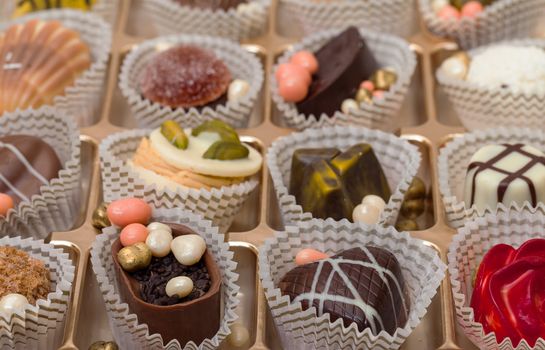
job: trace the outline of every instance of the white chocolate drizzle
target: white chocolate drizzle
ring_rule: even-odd
[[[16,157],[25,167],[29,172],[31,174],[46,186],[48,184],[48,180],[34,168],[26,158],[16,147],[11,144],[8,144],[0,141],[0,147],[6,148],[12,152]],[[20,198],[25,201],[29,200],[29,198],[21,192],[7,179],[0,173],[0,180],[7,185],[6,186]]]
[[[400,284],[395,275],[389,270],[379,265],[371,252],[365,247],[361,248],[367,256],[370,262],[347,259],[339,257],[321,260],[317,262],[318,265],[314,274],[310,292],[299,294],[294,300],[294,302],[307,301],[312,304],[314,300],[318,300],[318,314],[322,315],[324,303],[327,301],[338,303],[342,303],[354,306],[360,309],[364,314],[373,334],[377,334],[376,319],[381,329],[385,329],[382,319],[377,310],[363,300],[357,290],[341,267],[340,264],[350,264],[372,269],[376,271],[381,279],[387,287],[393,307],[394,303],[394,298],[387,275],[393,281],[400,296],[405,314],[408,314],[404,294]],[[354,298],[329,294],[328,291],[335,273],[337,273]],[[323,268],[326,263],[330,264],[332,268],[328,276],[322,292],[317,292],[316,288]],[[394,314],[395,320],[397,325],[397,315]]]

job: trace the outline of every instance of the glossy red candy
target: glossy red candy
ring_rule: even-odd
[[[471,306],[474,310],[475,320],[483,324],[485,333],[495,332],[498,343],[509,337],[515,347],[524,338],[529,345],[533,347],[538,338],[545,338],[545,239],[533,239],[524,243],[518,250],[504,244],[498,244],[489,250],[480,264],[471,301]]]

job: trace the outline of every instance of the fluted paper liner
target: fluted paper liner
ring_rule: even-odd
[[[489,208],[479,215],[475,205],[470,208],[466,207],[464,201],[464,184],[468,166],[471,158],[480,148],[490,144],[519,143],[530,145],[545,152],[545,132],[536,129],[516,128],[501,128],[473,131],[454,138],[441,149],[438,160],[438,166],[439,186],[444,206],[450,225],[456,228],[462,227],[465,221],[473,219],[478,216],[489,213],[497,214],[522,207],[514,203],[508,206],[501,203],[495,208]],[[542,202],[534,209],[545,213],[545,206]],[[531,207],[531,203],[525,203],[524,207]]]
[[[443,20],[433,10],[431,4],[432,0],[418,0],[420,13],[423,20],[430,32],[438,36],[453,39],[459,44],[461,48],[467,49],[504,40],[529,37],[537,34],[538,26],[545,13],[545,0],[499,0],[490,5],[485,7],[483,12],[477,15],[476,19],[468,18],[463,18],[459,20]]]
[[[361,103],[359,110],[353,110],[348,114],[344,114],[340,110],[330,117],[323,113],[319,116],[306,116],[298,111],[295,104],[286,102],[279,94],[278,85],[275,75],[279,63],[287,63],[295,52],[302,50],[316,51],[342,31],[336,29],[321,32],[311,35],[282,55],[270,76],[272,98],[283,119],[289,127],[300,130],[312,127],[317,127],[329,125],[357,125],[387,131],[392,131],[399,128],[395,121],[408,90],[411,79],[416,66],[416,60],[415,55],[409,47],[409,43],[400,38],[390,35],[373,32],[365,29],[359,30],[380,67],[389,67],[394,68],[397,74],[397,81],[384,95],[382,99],[373,99],[373,104]],[[346,98],[354,98],[354,96],[346,96]]]
[[[420,240],[412,238],[405,232],[398,232],[392,227],[385,228],[377,226],[358,225],[330,220],[313,220],[301,223],[297,226],[288,226],[284,232],[276,232],[273,238],[267,240],[260,250],[259,259],[259,272],[269,307],[285,348],[300,349],[332,348],[339,349],[397,349],[417,326],[424,315],[444,276],[446,268],[435,250]],[[341,318],[331,323],[328,313],[317,317],[315,307],[302,311],[301,303],[290,303],[289,296],[282,296],[278,283],[285,274],[295,267],[295,256],[302,248],[313,248],[332,255],[348,249],[370,245],[386,249],[395,255],[401,268],[410,301],[410,311],[407,323],[404,328],[398,328],[392,336],[383,330],[377,335],[373,335],[369,328],[360,332],[355,324],[345,327]]]
[[[91,261],[106,307],[110,325],[115,339],[121,349],[145,349],[149,348],[158,349],[215,349],[230,333],[230,326],[237,318],[235,310],[239,302],[236,296],[240,288],[236,283],[239,274],[235,273],[236,264],[233,260],[233,252],[229,250],[229,246],[224,235],[218,232],[218,228],[213,226],[211,222],[197,215],[179,208],[171,209],[153,209],[152,221],[179,223],[188,227],[201,236],[206,242],[208,251],[212,254],[221,272],[222,284],[221,288],[222,302],[222,318],[219,330],[212,339],[205,339],[200,345],[193,342],[185,344],[179,344],[178,340],[171,340],[168,344],[164,344],[160,333],[149,334],[148,326],[138,322],[138,315],[133,314],[126,304],[120,298],[111,249],[111,245],[119,236],[119,228],[111,227],[105,228],[102,234],[98,236],[91,249]]]
[[[264,34],[267,28],[268,14],[271,0],[251,0],[227,11],[220,9],[216,10],[195,8],[188,6],[183,6],[172,0],[143,0],[143,4],[142,9],[149,17],[155,30],[161,35],[166,35],[180,33],[185,33],[209,35],[223,37],[238,41],[253,38]]]
[[[242,205],[258,184],[257,176],[253,176],[248,180],[238,184],[210,189],[195,189],[180,186],[176,192],[167,189],[159,188],[154,184],[147,184],[126,164],[127,160],[131,159],[143,138],[149,136],[150,130],[133,130],[109,135],[100,145],[100,152],[104,200],[108,202],[125,197],[137,197],[142,198],[157,208],[167,208],[180,207],[191,211],[213,221],[214,225],[219,226],[222,233],[226,232]]]
[[[285,225],[310,220],[313,214],[307,212],[303,212],[303,208],[297,204],[294,196],[289,193],[289,188],[292,156],[295,150],[305,148],[319,148],[336,147],[343,151],[358,143],[367,143],[371,145],[388,181],[392,193],[379,219],[379,223],[387,225],[394,225],[397,219],[402,202],[409,187],[420,166],[421,156],[417,148],[407,141],[390,134],[376,130],[372,130],[361,127],[332,126],[314,129],[310,129],[279,138],[270,147],[267,154],[267,164],[273,183],[283,220]]]
[[[98,15],[113,26],[117,17],[118,8],[118,4],[119,0],[97,0],[96,2],[88,12]],[[0,7],[0,17],[6,20],[10,18],[14,12],[16,8],[17,0],[7,0],[3,6],[5,7]],[[53,8],[51,9],[47,9],[47,11],[57,9]]]
[[[533,94],[521,91],[512,91],[508,89],[490,88],[468,81],[451,77],[440,68],[436,72],[437,79],[448,96],[462,124],[469,130],[487,128],[492,125],[499,126],[509,126],[516,127],[521,125],[531,128],[543,128],[544,123],[543,112],[545,108],[545,95],[544,91]],[[533,46],[545,49],[545,39],[525,39],[519,40],[507,41],[495,44],[504,44],[518,46]],[[471,50],[467,53],[472,57],[487,49],[487,46]]]
[[[102,108],[101,104],[111,43],[111,27],[102,19],[96,15],[76,10],[64,9],[60,10],[51,10],[34,12],[11,21],[0,24],[0,32],[16,23],[23,23],[36,18],[47,21],[58,20],[66,27],[74,30],[80,34],[82,40],[90,47],[92,65],[77,77],[73,85],[65,88],[64,95],[56,96],[53,103],[55,107],[74,117],[80,126],[88,126],[97,120]]]
[[[279,15],[283,19],[294,19],[306,36],[325,29],[344,28],[351,25],[359,27],[364,27],[382,33],[388,33],[404,37],[408,36],[414,31],[417,21],[415,0],[361,0],[357,1],[343,0],[338,1],[318,0],[280,0]]]
[[[9,320],[0,314],[0,348],[19,349],[41,349],[45,350],[58,348],[63,342],[65,316],[69,306],[71,290],[75,272],[75,268],[68,255],[61,248],[57,248],[40,240],[34,240],[30,238],[23,239],[19,237],[1,237],[0,246],[9,246],[24,251],[34,258],[43,261],[50,272],[51,286],[51,292],[47,295],[47,299],[38,299],[35,305],[28,304],[25,308],[25,314],[16,313]]]
[[[247,127],[250,116],[262,86],[264,77],[263,69],[257,57],[230,40],[216,37],[195,35],[172,35],[147,41],[133,49],[124,60],[119,77],[119,86],[128,103],[139,126],[144,128],[159,127],[164,120],[174,119],[184,127],[196,127],[205,120],[220,119],[236,128],[242,128]],[[139,86],[141,76],[150,60],[161,51],[179,44],[192,45],[213,51],[217,57],[225,63],[231,73],[233,79],[242,79],[250,83],[250,89],[246,95],[238,100],[219,105],[213,108],[205,107],[200,111],[196,108],[185,109],[166,106],[147,99],[141,94]]]
[[[44,238],[52,231],[68,231],[73,227],[80,205],[80,178],[81,172],[79,131],[73,120],[62,112],[47,106],[36,110],[32,109],[3,114],[0,118],[0,136],[21,134],[39,137],[54,149],[62,165],[57,177],[51,180],[48,185],[42,186],[40,193],[36,194],[9,211],[6,217],[0,216],[0,235],[11,232],[15,232],[24,237]]]
[[[463,227],[459,228],[450,246],[448,256],[448,266],[458,322],[464,332],[472,342],[481,349],[497,349],[506,350],[515,349],[510,339],[506,338],[499,345],[494,333],[485,333],[481,323],[475,322],[473,308],[469,307],[473,289],[472,282],[475,274],[484,256],[494,245],[502,243],[510,245],[517,248],[526,241],[535,238],[545,238],[545,214],[541,211],[531,213],[528,207],[526,210],[509,210],[495,214],[490,214],[467,221]],[[516,345],[516,350],[545,349],[545,340],[541,337],[532,349],[525,340]]]

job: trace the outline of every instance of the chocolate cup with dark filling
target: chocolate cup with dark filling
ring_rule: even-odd
[[[176,338],[182,346],[190,341],[200,344],[205,338],[212,338],[220,328],[221,274],[213,256],[206,250],[203,257],[211,282],[210,289],[200,298],[179,304],[167,306],[159,306],[145,302],[140,297],[140,283],[128,274],[120,265],[117,258],[117,254],[123,247],[118,238],[111,246],[117,279],[119,283],[119,293],[123,302],[128,303],[130,312],[136,314],[140,323],[147,323],[150,334],[157,333],[161,334],[165,344]],[[167,223],[172,229],[173,237],[196,233],[186,226],[179,224]]]

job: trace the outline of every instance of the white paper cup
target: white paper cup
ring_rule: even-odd
[[[64,113],[48,106],[36,110],[32,109],[3,114],[0,118],[0,136],[23,134],[39,137],[53,148],[63,166],[57,177],[51,180],[48,185],[41,186],[41,192],[31,197],[29,201],[23,201],[15,208],[9,211],[6,217],[0,216],[0,233],[15,232],[24,237],[31,237],[43,239],[53,231],[66,231],[72,228],[77,217],[80,204],[80,180],[81,172],[79,131],[73,120]]]
[[[448,269],[450,276],[458,323],[464,332],[473,343],[481,349],[521,350],[526,349],[545,349],[545,340],[541,338],[537,341],[534,347],[529,347],[526,341],[522,341],[516,348],[511,341],[508,337],[498,344],[494,333],[485,334],[482,324],[475,321],[473,308],[469,307],[473,289],[472,282],[475,274],[484,256],[494,245],[502,243],[510,245],[517,248],[526,241],[535,238],[545,238],[545,215],[543,211],[532,213],[528,207],[521,211],[509,210],[495,214],[490,214],[467,221],[458,231],[454,237],[449,249],[448,258]]]
[[[50,244],[46,244],[42,240],[24,239],[17,237],[1,237],[0,246],[9,246],[26,252],[32,257],[44,262],[46,268],[50,271],[51,287],[51,292],[47,295],[47,299],[39,299],[35,305],[28,304],[25,308],[25,314],[14,314],[9,320],[0,314],[0,348],[19,349],[50,349],[57,348],[62,345],[64,330],[65,316],[69,307],[70,297],[75,271],[75,267],[67,254]]]
[[[303,208],[297,204],[294,196],[289,193],[289,188],[292,156],[295,150],[303,148],[319,148],[336,147],[343,151],[359,143],[367,143],[371,145],[388,181],[392,193],[379,219],[379,223],[386,225],[395,225],[404,196],[420,166],[421,156],[417,148],[406,141],[391,134],[359,127],[333,126],[297,132],[285,137],[278,138],[270,147],[267,154],[267,162],[283,219],[284,225],[311,220],[312,214],[308,212],[303,212]]]
[[[143,4],[142,9],[146,15],[150,17],[153,26],[159,35],[166,35],[178,33],[184,33],[208,35],[223,37],[238,41],[253,38],[263,34],[267,28],[268,15],[270,4],[270,0],[251,0],[227,11],[223,10],[217,10],[193,8],[189,6],[183,6],[172,0],[143,0]]]
[[[414,30],[417,23],[415,0],[360,0],[356,1],[346,0],[335,1],[321,0],[280,0],[279,5],[279,11],[280,21],[294,19],[298,27],[302,30],[305,36],[326,29],[340,29],[350,25],[367,28],[382,33],[388,33],[404,37],[409,36]]]
[[[323,348],[346,349],[397,349],[417,326],[424,315],[444,276],[446,266],[440,259],[436,251],[420,240],[412,238],[405,232],[398,232],[392,227],[385,228],[377,226],[356,225],[343,221],[339,222],[329,219],[303,222],[296,226],[288,226],[284,232],[278,232],[261,247],[259,257],[259,272],[269,307],[283,344],[286,348],[309,349]],[[348,249],[370,245],[386,249],[395,255],[401,268],[410,300],[410,310],[407,324],[391,335],[383,331],[374,336],[368,328],[361,332],[353,325],[347,328],[340,319],[334,322],[330,322],[328,313],[317,317],[315,307],[302,311],[301,303],[290,303],[289,296],[282,296],[278,284],[282,277],[295,266],[295,255],[303,248],[313,248],[332,255]]]
[[[146,41],[135,48],[127,55],[122,65],[119,80],[119,86],[130,107],[138,125],[144,128],[159,127],[164,120],[173,119],[185,127],[196,127],[205,120],[220,119],[236,128],[242,128],[247,127],[250,115],[254,107],[262,86],[264,77],[262,65],[257,57],[230,40],[216,37],[193,35],[173,35]],[[200,111],[195,108],[185,109],[166,106],[147,99],[141,94],[139,86],[141,76],[150,60],[161,51],[179,44],[192,45],[213,51],[215,55],[225,63],[231,73],[233,79],[242,79],[250,83],[250,89],[246,95],[239,100],[216,106],[215,108],[206,107]]]
[[[539,23],[544,20],[545,10],[545,0],[499,0],[488,6],[474,19],[466,18],[459,20],[443,20],[433,11],[430,0],[418,0],[420,14],[429,31],[433,34],[455,40],[463,50],[503,40],[530,37],[538,33]]]
[[[395,121],[407,93],[410,82],[416,66],[416,56],[410,48],[409,43],[402,39],[394,36],[370,31],[365,29],[360,29],[360,33],[365,40],[380,67],[393,67],[397,74],[397,81],[384,95],[382,99],[374,99],[373,104],[361,103],[359,110],[352,110],[350,114],[344,114],[340,111],[336,112],[334,116],[330,117],[325,114],[306,116],[298,111],[294,103],[288,103],[279,95],[278,86],[275,74],[279,64],[288,62],[292,55],[296,52],[302,50],[316,51],[341,32],[338,28],[321,32],[310,35],[281,56],[270,75],[272,99],[286,124],[290,127],[298,130],[329,125],[355,125],[387,131],[392,131],[399,128]],[[353,96],[346,96],[346,98],[353,98]]]
[[[179,208],[171,209],[153,209],[152,217],[153,221],[178,223],[187,226],[201,236],[206,242],[208,251],[212,254],[221,272],[222,284],[221,288],[222,304],[222,317],[219,330],[212,339],[205,339],[200,345],[193,342],[185,344],[179,344],[178,340],[171,340],[168,344],[164,344],[160,333],[149,334],[148,326],[138,322],[138,315],[133,314],[126,303],[122,302],[119,292],[111,249],[112,243],[118,238],[120,230],[112,226],[104,229],[102,234],[98,236],[91,249],[91,261],[106,307],[114,338],[121,349],[210,349],[217,348],[221,342],[230,334],[230,326],[237,318],[235,310],[239,302],[237,298],[239,287],[236,283],[239,274],[235,273],[236,264],[233,260],[233,252],[229,250],[229,246],[223,234],[219,233],[218,228],[213,226],[211,222],[197,215]]]
[[[440,67],[436,73],[437,80],[447,95],[464,127],[470,130],[487,128],[492,125],[496,126],[515,127],[522,125],[529,128],[543,128],[544,123],[543,110],[545,110],[545,91],[533,93],[497,88],[488,88],[479,84],[448,76]],[[525,39],[501,42],[501,44],[520,46],[533,46],[545,49],[545,39]],[[472,57],[487,49],[487,46],[471,50],[467,53]]]
[[[127,160],[131,159],[143,138],[149,136],[150,130],[132,130],[111,135],[102,141],[100,145],[100,152],[104,200],[108,202],[125,197],[139,197],[158,208],[167,208],[180,207],[200,215],[213,221],[214,225],[219,226],[221,232],[226,232],[242,205],[259,183],[256,175],[241,183],[209,190],[188,188],[180,186],[175,193],[168,189],[148,184],[126,164]]]
[[[471,158],[481,147],[488,145],[510,143],[520,143],[530,145],[545,152],[545,132],[536,129],[512,128],[499,128],[483,130],[479,130],[461,135],[448,142],[440,151],[438,162],[439,187],[448,220],[451,226],[458,228],[464,225],[464,222],[489,213],[496,214],[510,210],[520,208],[514,203],[506,207],[501,203],[495,208],[488,208],[480,215],[474,204],[471,208],[467,208],[464,202],[464,184],[468,166]],[[545,204],[538,203],[537,210],[545,210]],[[527,207],[531,207],[531,203],[527,203]]]
[[[101,110],[105,79],[111,44],[111,27],[99,17],[93,14],[75,10],[51,10],[35,12],[4,23],[0,24],[0,32],[17,23],[25,23],[30,20],[38,18],[47,21],[59,20],[66,27],[76,31],[80,34],[82,40],[89,46],[91,54],[91,66],[76,78],[73,85],[68,87],[64,90],[64,95],[56,96],[53,103],[55,107],[73,117],[80,126],[87,126],[97,121]]]

